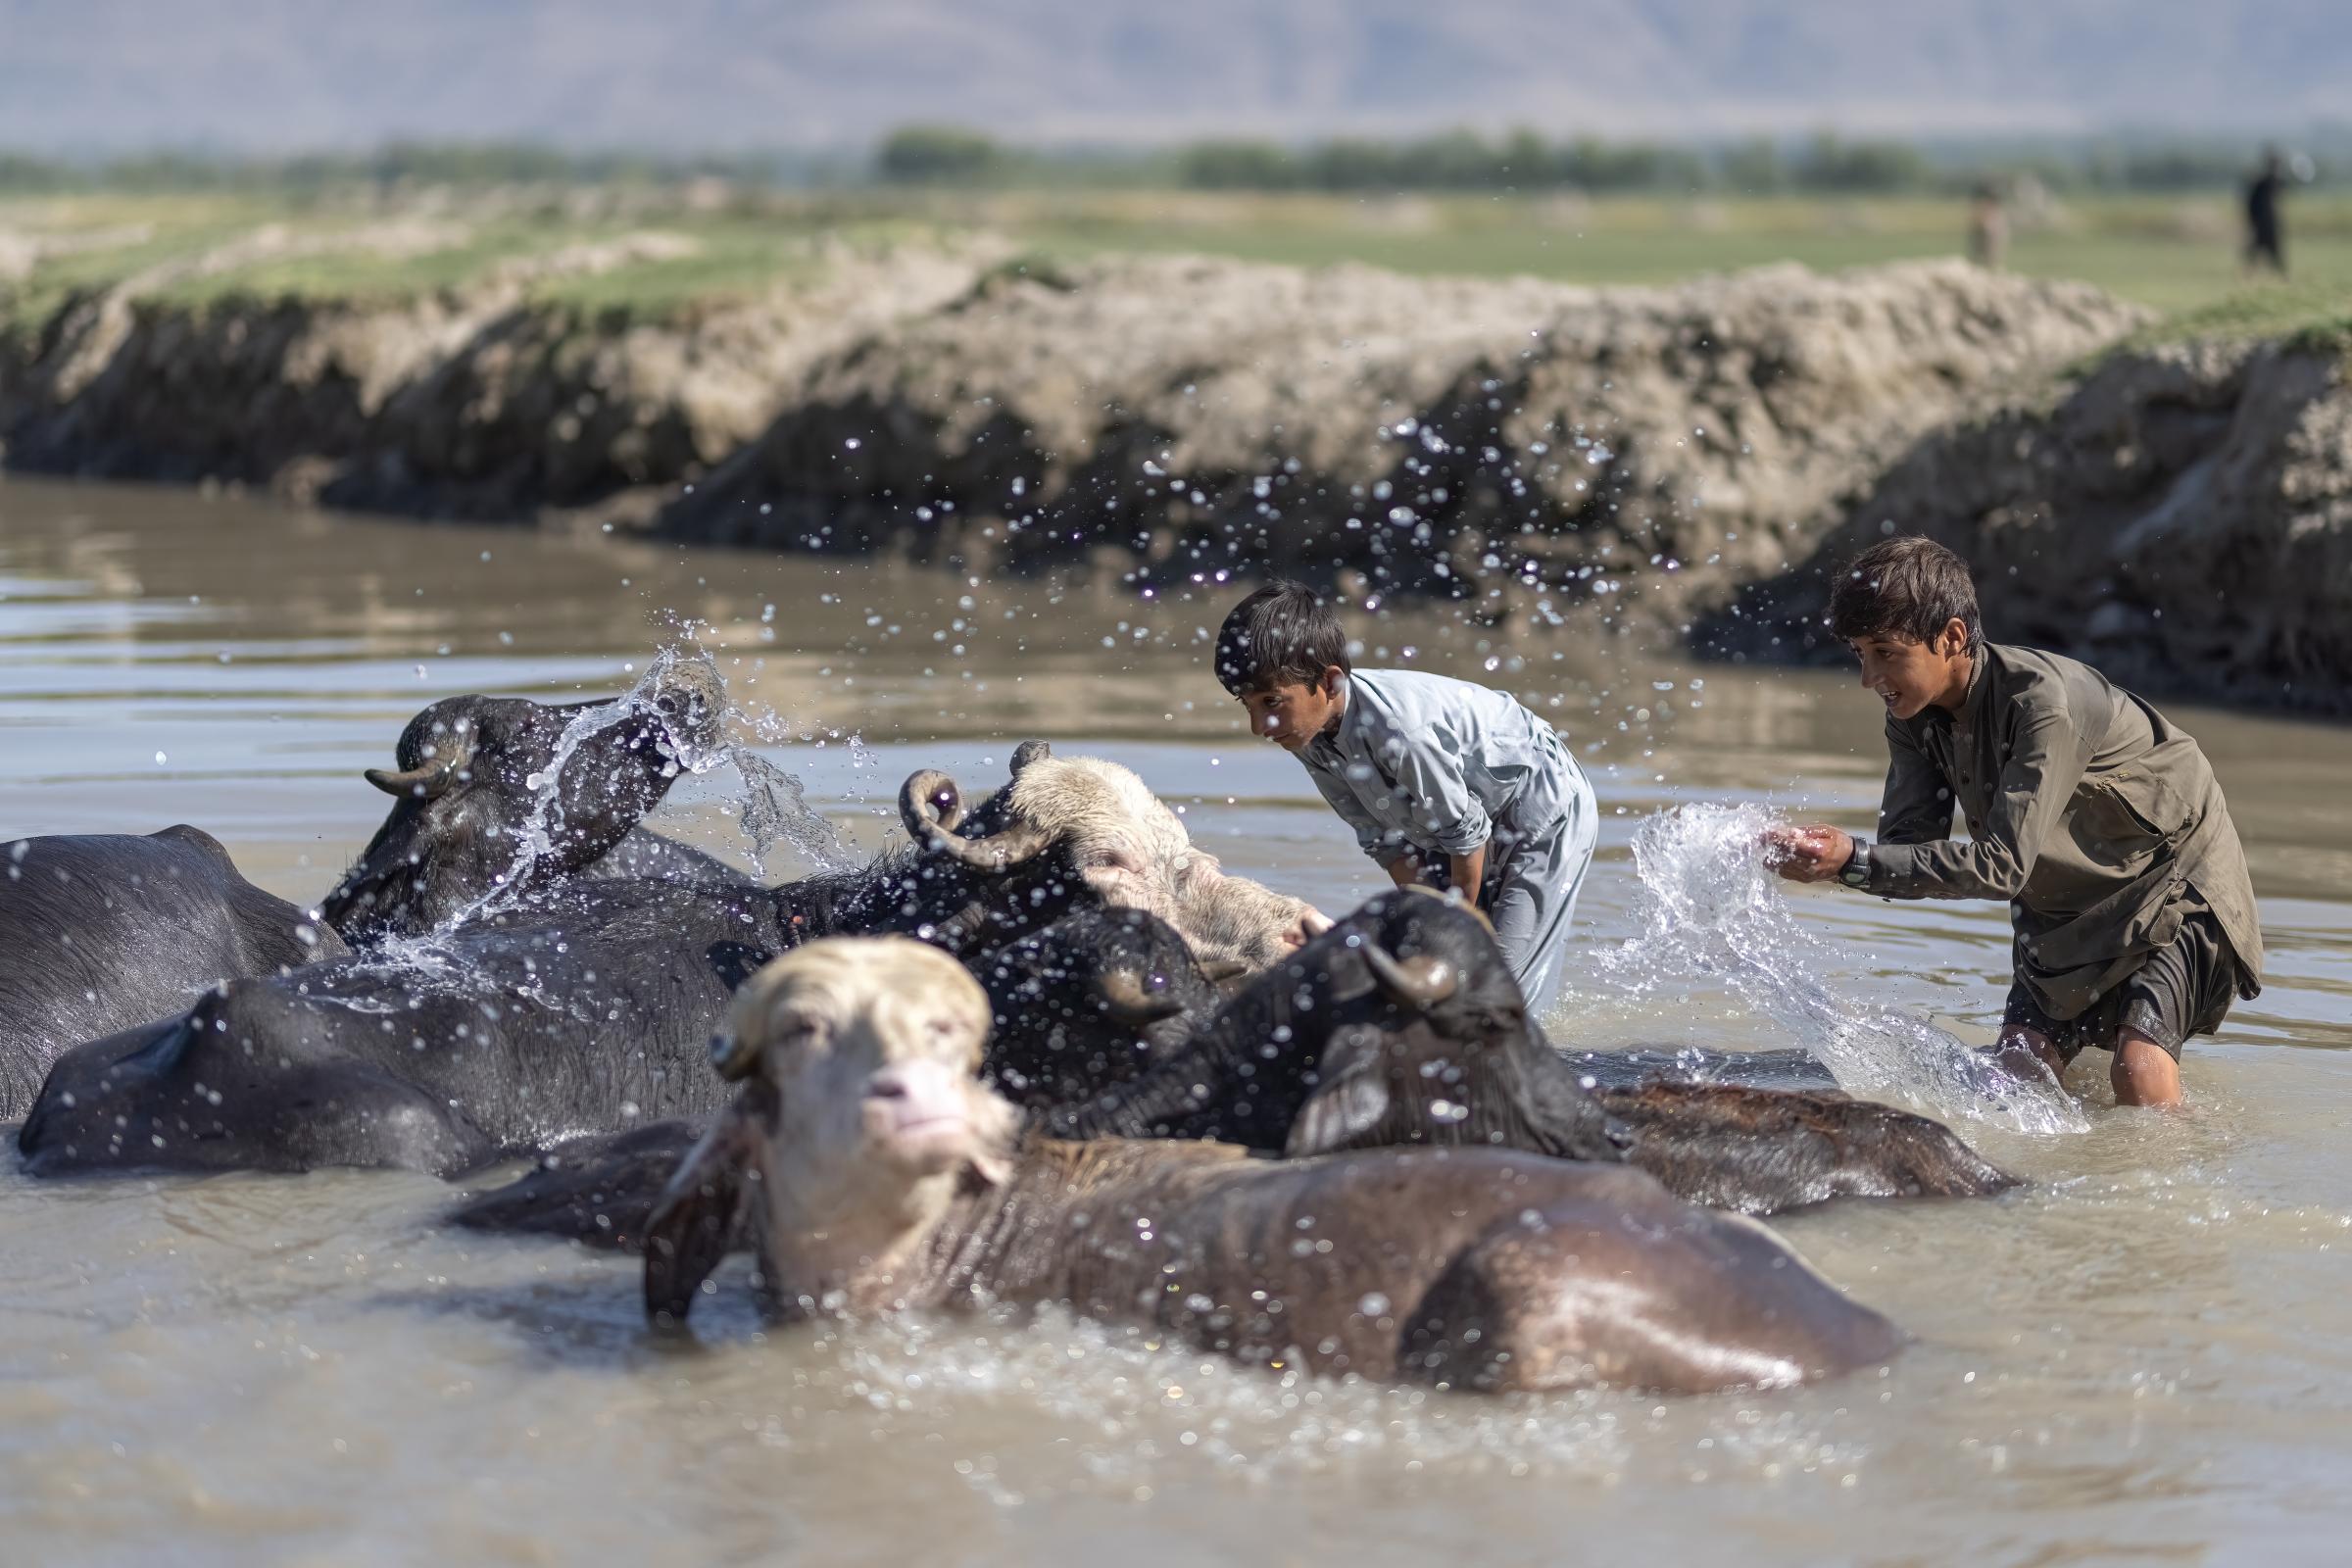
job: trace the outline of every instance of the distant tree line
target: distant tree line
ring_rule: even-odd
[[[1589,135],[1551,141],[1525,129],[1491,138],[1466,130],[1396,140],[1347,138],[1296,145],[1267,139],[1213,139],[1121,161],[1102,154],[1049,154],[1004,145],[976,130],[920,124],[894,131],[878,147],[873,170],[885,183],[1017,184],[1069,175],[1079,164],[1103,176],[1209,190],[1364,192],[1546,191],[1756,194],[1794,192],[1869,194],[1933,193],[1963,189],[1991,173],[2032,174],[2053,189],[2165,192],[2225,188],[2244,178],[2258,150],[2246,140],[1934,143],[1849,138],[1826,132],[1795,140],[1757,138],[1712,144],[1613,140]]]
[[[2172,192],[2227,188],[2244,178],[2260,149],[2250,139],[2115,137],[2042,141],[1910,141],[1820,135],[1706,143],[1544,137],[1524,129],[1490,138],[1467,130],[1396,139],[1342,138],[1306,143],[1219,138],[1160,149],[1021,147],[961,125],[916,124],[894,130],[865,158],[836,154],[761,151],[690,155],[564,150],[538,144],[393,142],[371,151],[256,159],[162,151],[91,162],[0,153],[0,194],[88,189],[321,193],[357,185],[663,184],[708,175],[754,187],[886,185],[995,187],[1059,185],[1344,193],[1399,192],[1786,193],[1885,194],[1952,192],[1990,174],[2033,174],[2054,191]],[[2334,132],[2313,148],[2320,169],[2352,167],[2352,132]]]

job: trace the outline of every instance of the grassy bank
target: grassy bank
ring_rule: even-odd
[[[1051,259],[1115,252],[1193,252],[1301,266],[1355,262],[1408,272],[1533,276],[1592,284],[1670,282],[1703,272],[1791,261],[1819,270],[1954,253],[1964,224],[1960,203],[1921,198],[1698,200],[1073,192],[1020,192],[965,197],[876,192],[792,198],[689,187],[626,191],[555,188],[294,203],[252,195],[75,196],[0,201],[0,319],[40,320],[73,292],[136,279],[143,295],[187,304],[227,295],[397,299],[506,276],[527,296],[660,319],[708,301],[750,296],[824,257],[983,228]],[[2229,198],[2086,197],[2018,219],[2008,265],[2026,275],[2082,279],[2204,328],[2273,331],[2341,317],[2352,305],[2352,199],[2304,192],[2287,207],[2294,284],[2249,283],[2238,269],[2234,206]]]

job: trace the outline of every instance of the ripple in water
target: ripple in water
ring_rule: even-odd
[[[1605,960],[1608,973],[1639,995],[1677,985],[1694,972],[1721,977],[1749,1008],[1789,1030],[1850,1093],[1907,1099],[1938,1116],[1965,1118],[2039,1135],[2086,1131],[2088,1125],[2080,1108],[2055,1085],[2013,1077],[1992,1058],[1923,1017],[1840,993],[1820,977],[1837,972],[1838,956],[1795,919],[1760,853],[1760,835],[1776,818],[1759,806],[1693,805],[1659,813],[1637,829],[1632,847],[1642,891],[1642,933]]]

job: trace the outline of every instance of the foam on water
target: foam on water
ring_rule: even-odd
[[[1790,1031],[1850,1093],[1910,1101],[1932,1112],[2041,1135],[2086,1131],[2089,1123],[2056,1084],[2019,1079],[1949,1032],[1920,1016],[1847,994],[1823,978],[1839,972],[1838,955],[1797,921],[1761,857],[1760,834],[1776,820],[1763,807],[1693,805],[1659,813],[1638,828],[1632,845],[1642,891],[1642,933],[1603,960],[1607,974],[1639,995],[1686,984],[1693,973],[1720,978],[1752,1010]]]

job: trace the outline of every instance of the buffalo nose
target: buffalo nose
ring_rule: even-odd
[[[908,1097],[909,1090],[904,1076],[894,1069],[887,1069],[873,1075],[868,1081],[866,1092],[867,1098],[882,1100],[903,1100]]]

